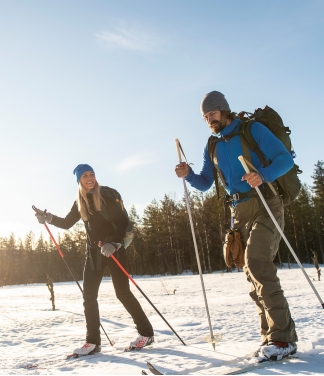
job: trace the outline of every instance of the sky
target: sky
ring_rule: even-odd
[[[37,235],[45,231],[34,217],[32,205],[62,217],[68,213],[76,196],[77,186],[73,170],[80,163],[88,163],[94,168],[99,183],[118,189],[127,209],[134,205],[140,215],[152,200],[162,200],[165,194],[179,200],[183,197],[183,185],[173,172],[178,160],[174,140],[178,138],[193,169],[199,173],[202,163],[202,152],[210,133],[200,114],[199,106],[204,95],[214,89],[223,92],[234,112],[249,111],[268,105],[277,111],[292,131],[291,137],[297,156],[296,162],[303,171],[301,182],[311,185],[315,164],[323,158],[322,122],[320,113],[324,100],[323,1],[278,0],[268,1],[246,0],[170,0],[158,1],[136,0],[71,0],[67,1],[19,0],[0,0],[0,158],[2,170],[0,236],[8,236],[12,233],[23,238],[31,230]]]

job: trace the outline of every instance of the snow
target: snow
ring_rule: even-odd
[[[150,362],[166,374],[218,374],[241,360],[236,357],[243,357],[257,348],[260,343],[258,314],[248,293],[250,287],[243,272],[234,272],[230,273],[219,272],[203,275],[214,334],[222,336],[214,351],[211,344],[204,341],[203,337],[210,334],[199,275],[185,274],[178,276],[154,277],[133,277],[140,287],[187,345],[182,344],[135,286],[131,284],[132,291],[139,300],[152,323],[155,331],[155,343],[153,347],[134,352],[123,352],[124,347],[138,336],[131,318],[116,298],[110,278],[104,279],[100,287],[99,300],[102,324],[111,340],[116,340],[113,348],[102,333],[102,352],[91,356],[77,359],[65,360],[65,356],[84,343],[85,327],[81,294],[75,282],[54,283],[56,311],[52,311],[49,292],[45,284],[10,286],[0,288],[0,342],[2,355],[0,359],[0,374],[23,375],[50,375],[57,374],[102,375],[106,374],[127,375],[140,375],[143,368],[149,374],[145,362]],[[323,323],[324,311],[298,266],[294,265],[292,269],[285,268],[277,270],[289,304],[299,337],[297,358],[282,363],[272,364],[266,368],[253,370],[253,374],[307,374],[319,374],[324,372],[324,328]],[[316,280],[312,281],[323,300],[324,294],[324,282]],[[316,271],[313,265],[303,265],[311,279],[317,279]],[[38,365],[38,367],[27,369],[23,367]]]

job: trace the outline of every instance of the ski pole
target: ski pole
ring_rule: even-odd
[[[47,225],[45,221],[44,225],[57,249],[61,257],[70,273],[72,277],[76,283],[80,290],[83,296],[83,290],[79,283],[72,272],[66,261],[63,253],[52,234]],[[101,328],[105,334],[111,346],[115,345],[114,344],[114,342],[110,340],[110,339],[107,334],[101,323],[100,324]],[[38,209],[33,205],[32,207],[35,212],[42,213],[42,211]],[[46,211],[45,209],[44,214]]]
[[[302,271],[314,292],[320,302],[323,309],[324,309],[324,303],[316,289],[314,285],[311,281],[296,254],[287,239],[278,223],[272,213],[263,196],[258,187],[255,187],[256,190],[258,194],[268,213],[276,227],[286,244],[296,261]],[[238,158],[240,161],[246,173],[250,173],[249,167],[247,165],[245,161],[243,156],[239,156]]]
[[[183,182],[186,201],[187,208],[191,229],[194,245],[196,255],[197,263],[199,271],[201,283],[204,299],[207,316],[209,325],[210,333],[210,338],[207,336],[203,338],[208,342],[211,342],[214,350],[215,350],[215,344],[221,339],[221,335],[218,335],[218,339],[215,339],[212,328],[207,299],[202,272],[200,261],[197,244],[194,228],[191,212],[188,195],[185,179],[183,177]],[[179,163],[183,162],[182,161],[180,148],[184,156],[179,140],[175,139],[176,146],[178,155]]]
[[[115,257],[113,254],[109,257],[111,257],[124,273],[135,286],[141,293],[151,305],[159,315],[169,327],[172,331],[178,338],[182,343],[182,344],[186,346],[186,345],[176,332],[167,321],[164,317],[155,306],[142,290],[135,281],[129,274],[125,269],[119,262]],[[99,241],[98,246],[101,246],[102,242],[100,242]]]

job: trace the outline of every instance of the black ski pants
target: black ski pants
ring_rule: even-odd
[[[97,298],[100,285],[105,269],[108,266],[117,298],[118,298],[128,312],[132,317],[139,334],[145,336],[152,336],[154,335],[152,326],[144,312],[138,301],[130,290],[129,279],[111,257],[109,258],[97,253],[97,247],[91,247],[91,255],[95,269],[92,269],[88,250],[84,270],[83,294],[87,333],[86,334],[86,342],[99,345],[101,344],[100,329],[100,318]],[[127,262],[126,251],[122,246],[114,255],[127,271]],[[101,258],[101,267],[99,271],[96,267],[97,261],[97,256]]]

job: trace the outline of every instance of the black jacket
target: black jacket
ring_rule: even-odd
[[[87,196],[93,214],[89,216],[89,221],[84,222],[87,235],[87,243],[90,245],[94,245],[101,241],[109,241],[121,243],[125,236],[128,223],[128,219],[119,202],[105,194],[103,196],[106,211],[108,212],[117,228],[115,231],[113,225],[102,216],[99,212],[95,212],[93,202],[92,194],[90,192]],[[64,219],[54,215],[50,224],[63,229],[69,229],[81,219],[80,213],[79,213],[76,201],[75,201],[69,213],[68,213]]]

